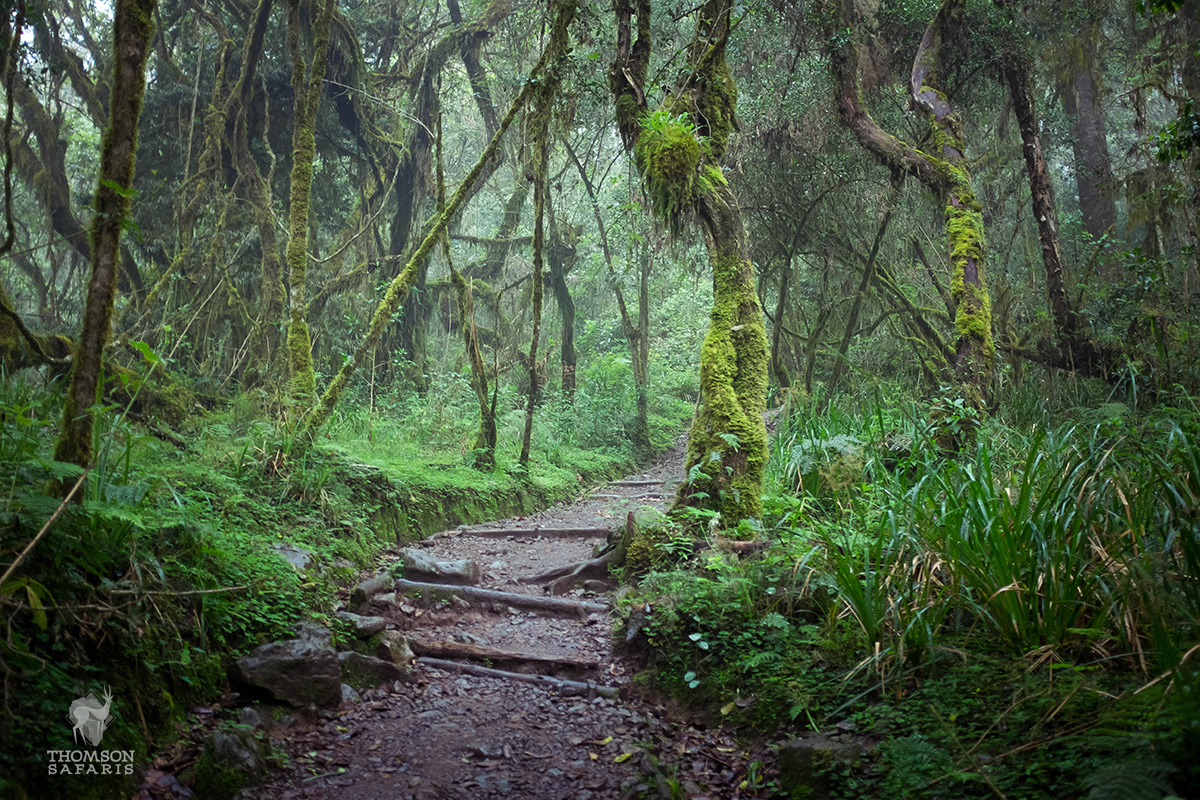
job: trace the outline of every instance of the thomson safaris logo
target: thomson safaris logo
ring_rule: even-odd
[[[120,750],[74,749],[70,750],[48,750],[48,775],[133,775],[134,750]],[[112,705],[113,696],[110,688],[104,687],[101,698],[91,692],[71,702],[68,710],[67,717],[72,726],[72,733],[76,744],[84,743],[96,748],[101,744],[104,734],[114,719]]]

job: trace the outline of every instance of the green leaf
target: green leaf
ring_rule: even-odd
[[[161,357],[154,351],[150,347],[145,341],[131,341],[130,345],[141,353],[146,361],[151,364],[155,364],[161,362]]]

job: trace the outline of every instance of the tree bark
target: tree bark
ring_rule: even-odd
[[[145,85],[145,65],[153,28],[152,18],[157,0],[118,0],[114,8],[113,27],[113,64],[109,122],[102,141],[100,172],[95,201],[95,216],[91,236],[91,268],[83,320],[65,403],[62,430],[55,448],[55,459],[85,467],[90,465],[93,455],[94,406],[99,396],[101,367],[105,347],[111,334],[111,322],[120,258],[120,238],[130,210],[138,137],[138,124],[142,108]]]
[[[694,213],[701,227],[713,275],[714,302],[700,360],[701,401],[690,432],[686,465],[693,480],[681,484],[674,508],[699,505],[720,512],[727,525],[761,514],[762,481],[767,455],[767,439],[762,413],[765,408],[768,360],[766,334],[740,210],[720,166],[736,124],[736,87],[725,59],[732,9],[730,0],[710,0],[699,8],[697,32],[688,50],[690,68],[684,71],[664,102],[658,130],[641,126],[648,110],[643,89],[650,55],[650,0],[637,0],[632,8],[625,0],[616,4],[617,26],[616,58],[609,70],[610,88],[614,96],[618,126],[627,148],[631,149],[656,211],[677,234],[683,216]],[[636,7],[637,39],[632,39],[631,24]]]
[[[309,212],[315,151],[315,128],[329,48],[330,28],[335,0],[326,0],[315,28],[312,61],[306,78],[305,60],[300,45],[300,0],[291,0],[288,37],[293,59],[292,84],[294,95],[294,120],[289,208],[289,231],[285,260],[288,276],[288,308],[287,341],[289,373],[289,397],[294,413],[305,415],[312,408],[316,397],[315,376],[311,352],[311,338],[307,322],[306,280],[307,276]]]
[[[561,373],[561,389],[563,400],[569,405],[574,403],[576,387],[575,314],[575,305],[566,279],[576,259],[577,229],[567,225],[565,231],[551,215],[550,245],[547,251],[547,262],[549,267],[548,280],[561,316],[562,326],[560,351]]]
[[[1106,114],[1100,100],[1100,87],[1096,77],[1098,71],[1097,56],[1098,40],[1101,35],[1098,24],[1088,24],[1079,30],[1065,49],[1073,57],[1065,84],[1062,88],[1063,107],[1070,120],[1071,141],[1075,165],[1075,178],[1084,228],[1096,240],[1115,231],[1116,219],[1113,176],[1107,138]]]

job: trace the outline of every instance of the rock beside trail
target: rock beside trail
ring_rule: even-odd
[[[349,624],[355,636],[360,639],[368,639],[383,630],[386,626],[386,618],[379,616],[364,616],[344,611],[339,611],[334,615],[337,619]]]
[[[853,764],[861,758],[862,750],[857,744],[821,735],[813,735],[784,742],[778,748],[778,764],[782,788],[792,796],[801,796],[819,800],[829,800],[832,789],[828,774],[841,767]]]
[[[441,583],[475,585],[479,583],[481,575],[480,567],[476,562],[466,559],[451,561],[439,561],[424,551],[413,548],[406,548],[400,551],[400,560],[396,567],[396,572],[402,572],[403,577],[410,580],[427,581]]]
[[[274,699],[298,707],[313,705],[330,707],[338,705],[341,699],[341,675],[337,655],[332,646],[329,630],[307,623],[301,623],[297,628],[298,638],[264,644],[235,662],[231,677],[235,683],[265,691]]]
[[[215,731],[207,740],[196,767],[196,788],[197,796],[218,800],[230,800],[244,788],[260,782],[266,774],[266,761],[262,745],[251,730],[234,728]]]
[[[397,631],[388,630],[383,632],[379,642],[376,646],[373,655],[378,658],[391,662],[403,671],[407,671],[412,666],[415,656],[411,648],[409,641],[404,635]]]
[[[342,677],[347,685],[357,689],[373,688],[382,683],[393,681],[404,677],[407,671],[391,661],[352,651],[339,653],[337,657]],[[339,702],[342,696],[341,683],[339,680]]]

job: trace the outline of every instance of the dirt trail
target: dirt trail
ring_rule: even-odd
[[[364,692],[361,701],[344,704],[334,719],[320,720],[306,729],[289,728],[282,743],[292,764],[252,791],[253,798],[327,798],[331,800],[478,798],[543,800],[634,797],[645,791],[661,796],[652,764],[679,781],[685,797],[736,797],[745,771],[744,752],[726,735],[671,716],[664,707],[633,697],[626,666],[611,651],[612,628],[607,614],[593,613],[583,618],[557,618],[492,603],[426,603],[401,597],[397,603],[371,611],[388,617],[389,625],[418,640],[452,642],[593,663],[592,667],[476,662],[515,671],[546,673],[591,685],[575,696],[545,686],[466,674],[452,668],[432,668],[419,657],[410,681]],[[542,595],[545,587],[520,584],[518,578],[591,557],[596,537],[493,533],[534,527],[557,528],[620,527],[628,512],[646,504],[664,509],[682,475],[682,450],[677,447],[643,472],[594,491],[592,497],[539,514],[440,534],[421,544],[436,559],[474,559],[483,569],[482,588]],[[565,596],[607,604],[602,585],[590,584]],[[617,687],[621,699],[604,698],[593,687]],[[487,536],[473,535],[471,530],[488,530]]]

